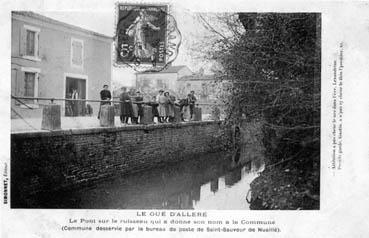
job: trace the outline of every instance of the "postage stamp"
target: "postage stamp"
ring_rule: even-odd
[[[180,45],[181,36],[176,24],[174,17],[167,13],[169,6],[164,4],[159,5],[143,4],[133,4],[117,3],[116,46],[116,65],[128,65],[137,70],[152,70],[156,71],[165,68],[166,65],[174,60],[178,53],[178,49]]]

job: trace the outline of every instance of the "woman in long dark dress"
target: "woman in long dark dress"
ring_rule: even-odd
[[[175,101],[176,99],[174,95],[170,95],[168,91],[167,95],[168,99],[168,119],[169,117],[168,121],[170,122],[174,122],[175,110]]]
[[[143,104],[143,98],[140,92],[141,91],[137,91],[136,94],[135,101],[137,104],[138,110],[136,122],[141,121],[141,119],[143,115],[143,107],[142,102]]]
[[[181,117],[181,121],[185,121],[184,118],[184,108],[188,106],[189,105],[188,102],[188,98],[184,98],[186,99],[180,99],[178,103],[180,113]]]
[[[165,92],[164,95],[164,96],[166,99],[166,100],[164,105],[166,114],[164,118],[165,123],[166,122],[170,122],[170,119],[172,115],[171,101],[170,99],[169,92]],[[174,115],[174,110],[173,112],[173,117]]]
[[[101,106],[106,105],[110,105],[110,101],[112,97],[111,94],[111,93],[108,89],[108,85],[104,85],[103,88],[104,89],[100,91],[100,99],[104,102],[100,102],[100,106],[98,114],[98,119],[100,119],[101,107]]]
[[[125,87],[122,87],[122,92],[120,95],[120,116],[121,123],[123,123],[127,124],[130,117],[131,119],[132,115],[132,112],[131,99]]]

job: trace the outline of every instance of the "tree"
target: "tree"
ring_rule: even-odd
[[[243,117],[251,119],[261,119],[265,120],[264,131],[264,143],[268,151],[269,164],[281,164],[285,166],[290,166],[296,170],[302,169],[306,172],[305,181],[315,192],[319,193],[319,176],[315,173],[319,171],[320,149],[320,39],[320,14],[304,13],[238,13],[238,18],[245,31],[240,34],[236,33],[231,39],[206,23],[217,38],[216,42],[208,49],[210,58],[220,63],[222,67],[219,77],[230,82],[229,93],[226,100],[227,108],[227,123],[237,123]],[[229,23],[229,28],[234,29],[233,23]]]

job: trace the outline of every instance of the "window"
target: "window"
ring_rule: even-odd
[[[151,81],[150,83],[150,79],[144,79],[142,82],[142,87],[150,87]]]
[[[162,89],[164,88],[164,84],[162,79],[158,79],[157,82],[157,88]]]
[[[21,53],[23,57],[27,59],[36,61],[40,61],[39,56],[39,37],[40,29],[32,26],[25,25],[23,30],[22,31],[22,41]]]
[[[38,84],[40,69],[36,68],[26,67],[22,67],[21,69],[23,72],[23,80],[20,90],[22,92],[21,95],[25,97],[38,97]],[[29,99],[23,101],[29,106],[37,108],[37,99]],[[26,107],[23,105],[21,105],[21,107]]]
[[[202,83],[201,86],[204,93],[207,94],[208,88],[207,84],[206,83]]]
[[[71,43],[71,64],[72,66],[82,68],[83,66],[83,41],[81,40],[76,39],[72,38]]]
[[[26,37],[27,41],[26,46],[26,55],[31,56],[35,56],[35,40],[36,32],[28,30],[26,30]]]
[[[201,86],[202,95],[201,96],[205,99],[206,99],[209,93],[208,92],[208,87],[206,83],[202,83]]]
[[[30,72],[25,72],[24,83],[24,96],[27,97],[34,97],[35,95],[35,83],[36,73]]]

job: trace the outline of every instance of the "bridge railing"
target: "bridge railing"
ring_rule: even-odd
[[[37,130],[57,130],[62,128],[61,124],[63,123],[63,129],[70,128],[81,128],[103,126],[115,126],[115,124],[120,124],[120,105],[125,102],[114,99],[110,100],[82,99],[63,98],[51,97],[33,97],[17,96],[11,95],[12,103],[12,119],[21,119],[12,121],[12,131],[24,130],[28,129]],[[137,110],[138,106],[141,110],[140,119],[139,124],[145,124],[158,123],[158,118],[154,118],[152,107],[153,101],[137,101],[132,97],[131,106]],[[206,103],[199,102],[195,104],[194,113],[192,120],[200,121],[204,119],[204,114],[206,120],[211,119],[208,115],[211,114],[211,110],[218,106],[222,108],[222,104]],[[175,116],[171,123],[177,123],[191,120],[188,118],[189,108],[184,106],[181,112],[178,106],[175,106]],[[213,117],[215,120],[221,118]],[[134,123],[131,117],[130,122]]]

